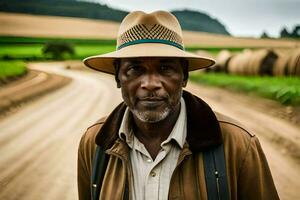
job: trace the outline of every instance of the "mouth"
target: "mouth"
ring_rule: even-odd
[[[147,107],[153,107],[151,108],[157,107],[165,103],[165,99],[164,98],[156,97],[146,97],[148,98],[143,98],[139,99],[139,102],[142,106]]]

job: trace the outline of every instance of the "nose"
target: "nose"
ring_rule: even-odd
[[[152,74],[148,74],[144,75],[141,81],[141,87],[144,89],[149,90],[151,91],[160,89],[162,86],[162,85],[159,75],[155,73],[150,73]]]

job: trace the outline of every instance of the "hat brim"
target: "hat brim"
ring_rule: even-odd
[[[100,55],[93,56],[85,58],[83,61],[85,65],[95,70],[111,74],[115,74],[114,64],[114,60],[118,58],[128,58],[149,57],[166,57],[185,58],[189,63],[188,70],[191,71],[195,70],[209,67],[215,64],[215,61],[210,58],[203,57],[192,53],[187,52],[173,46],[164,44],[156,43],[142,43],[144,44],[139,44],[128,46],[116,51]]]

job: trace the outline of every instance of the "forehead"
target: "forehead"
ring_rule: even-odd
[[[180,64],[180,58],[168,57],[140,57],[138,58],[124,58],[120,59],[121,65],[123,64],[130,63],[138,64],[155,63],[165,63],[176,64]]]

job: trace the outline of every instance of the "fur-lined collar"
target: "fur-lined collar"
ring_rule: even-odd
[[[186,105],[187,115],[187,137],[186,139],[192,152],[202,151],[211,147],[216,146],[222,143],[222,137],[220,127],[217,119],[214,113],[208,105],[201,99],[197,97],[186,91],[183,91],[183,97],[185,101]],[[118,132],[126,107],[124,102],[116,107],[106,120],[96,137],[96,143],[106,149],[110,148],[118,137]]]

